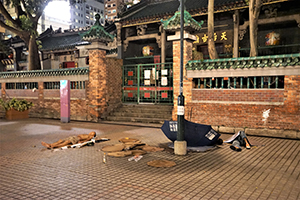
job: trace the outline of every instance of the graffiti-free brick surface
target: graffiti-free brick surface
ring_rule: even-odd
[[[157,126],[150,127],[142,124],[123,124],[79,122],[62,123],[58,120],[46,120],[31,118],[26,120],[12,121],[0,120],[0,199],[6,200],[15,199],[81,199],[91,200],[108,199],[180,199],[184,200],[199,199],[300,199],[300,182],[299,178],[300,170],[300,140],[292,140],[249,136],[249,138],[265,145],[248,150],[244,149],[240,152],[232,151],[226,143],[214,149],[203,153],[190,152],[185,156],[174,155],[173,151],[167,148],[165,151],[148,153],[138,162],[128,161],[128,157],[122,158],[108,157],[106,165],[102,163],[102,153],[100,149],[106,145],[117,144],[119,139],[125,137],[136,138],[147,144],[157,146],[166,146],[169,141]],[[110,141],[98,143],[93,146],[76,149],[72,149],[53,151],[46,149],[41,145],[41,141],[52,142],[71,135],[88,133],[95,130],[98,136],[110,138]],[[177,165],[171,168],[158,168],[150,167],[145,163],[157,159],[165,159],[176,162]],[[221,138],[225,139],[231,136],[223,134]]]

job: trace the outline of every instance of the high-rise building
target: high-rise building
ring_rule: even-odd
[[[133,5],[138,3],[141,1],[139,0],[105,0],[105,19],[108,21],[114,21],[118,16],[118,14],[124,11]]]
[[[47,7],[45,8],[42,16],[40,17],[38,25],[37,30],[40,34],[52,26],[53,31],[54,30],[59,30],[57,29],[65,30],[70,28],[70,10],[69,1],[67,0],[52,0],[52,1],[48,3]]]
[[[65,30],[70,28],[70,21],[68,21],[61,19],[45,15],[46,14],[43,14],[40,19],[39,22],[37,29],[38,33],[40,34],[47,30],[51,25],[53,30],[57,30],[60,29]]]
[[[116,19],[118,14],[118,10],[120,6],[121,3],[123,3],[123,0],[105,0],[105,16],[106,20],[110,21],[114,21],[114,19]]]
[[[105,22],[104,19],[104,0],[79,0],[73,5],[71,5],[71,22],[70,29],[84,27],[93,25],[95,21],[95,14],[100,14],[101,18],[100,22],[103,26]]]

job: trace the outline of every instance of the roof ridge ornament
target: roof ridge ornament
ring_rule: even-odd
[[[114,36],[107,32],[101,24],[100,21],[101,16],[98,13],[95,15],[96,21],[92,27],[90,27],[90,29],[82,34],[80,34],[81,38],[86,41],[97,41],[106,43],[111,42],[114,40]]]
[[[165,30],[174,31],[180,30],[180,11],[177,11],[172,17],[164,21],[161,18],[161,21]],[[184,13],[184,29],[187,30],[191,30],[198,31],[201,29],[204,22],[202,21],[198,22],[193,18],[192,17],[189,12],[185,10]]]

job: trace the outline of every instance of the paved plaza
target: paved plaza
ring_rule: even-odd
[[[58,120],[30,118],[26,120],[10,121],[0,119],[0,200],[19,199],[64,200],[73,199],[88,200],[109,199],[144,200],[153,199],[157,200],[174,199],[178,200],[199,199],[276,199],[283,200],[288,199],[293,200],[300,199],[300,140],[295,140],[249,136],[249,138],[264,145],[255,147],[248,150],[244,149],[240,152],[236,152],[230,149],[227,143],[205,152],[190,152],[185,156],[174,155],[172,149],[167,148],[161,152],[151,152],[144,155],[142,159],[137,162],[133,161],[128,161],[128,157],[118,158],[108,156],[106,165],[102,161],[102,155],[101,148],[108,145],[119,143],[119,139],[126,137],[135,138],[149,145],[164,147],[170,142],[165,136],[157,125],[129,124],[101,123],[78,122],[62,123]],[[94,130],[98,136],[109,138],[110,141],[101,142],[91,146],[54,151],[46,149],[41,145],[41,141],[51,143],[71,135],[86,134]],[[175,166],[168,168],[158,168],[147,166],[148,161],[163,159],[176,162]],[[222,139],[230,138],[230,134],[221,134]]]

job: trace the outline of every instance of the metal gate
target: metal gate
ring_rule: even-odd
[[[134,103],[138,104],[142,103],[163,104],[173,104],[173,63],[157,63],[153,64],[126,65],[123,66],[123,103]]]

